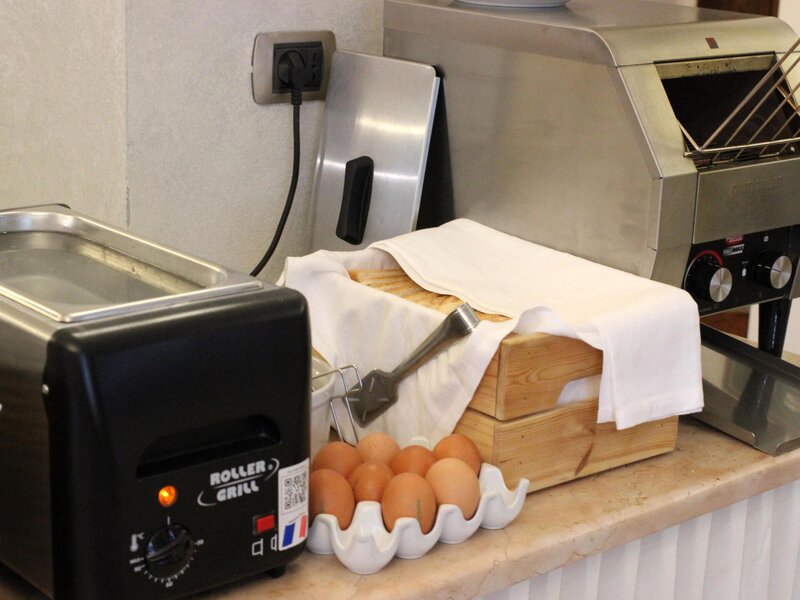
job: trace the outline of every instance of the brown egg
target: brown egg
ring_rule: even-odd
[[[319,450],[313,460],[311,468],[312,472],[319,469],[331,469],[340,473],[343,477],[347,478],[357,466],[361,464],[362,460],[357,450],[345,442],[337,441],[326,444]]]
[[[392,478],[385,490],[381,504],[384,523],[388,531],[392,531],[397,519],[403,517],[409,517],[417,519],[423,534],[428,533],[433,526],[436,514],[437,505],[434,492],[429,483],[422,477],[413,473],[401,473]]]
[[[469,519],[474,515],[480,500],[480,487],[478,479],[473,470],[464,462],[455,458],[445,458],[436,462],[428,471],[426,479],[433,489],[439,505],[446,504],[453,504],[459,507],[465,518]]]
[[[353,489],[356,503],[363,501],[370,501],[381,502],[385,488],[394,475],[391,469],[385,464],[378,462],[365,462],[358,466],[349,476],[348,481]]]
[[[400,448],[396,441],[389,434],[378,432],[369,434],[360,440],[356,447],[361,457],[364,462],[378,462],[390,465],[395,456],[400,452]]]
[[[355,505],[354,495],[351,487],[345,478],[338,472],[330,469],[319,469],[311,473],[309,480],[309,509],[311,521],[319,514],[330,514],[337,518],[340,529],[346,529],[352,521]]]
[[[392,470],[397,474],[408,472],[413,473],[424,477],[431,466],[436,460],[435,455],[425,447],[417,445],[411,445],[402,449],[393,460],[391,464]]]
[[[480,454],[476,445],[470,438],[460,434],[452,434],[445,437],[434,447],[433,452],[438,460],[449,457],[460,459],[470,466],[478,476],[481,466],[481,459]]]

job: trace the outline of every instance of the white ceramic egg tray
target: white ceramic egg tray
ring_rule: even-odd
[[[503,528],[517,517],[522,508],[530,481],[523,478],[513,492],[505,486],[502,474],[498,468],[483,462],[479,477],[481,496],[477,510],[470,520],[465,519],[459,508],[451,504],[439,505],[433,529],[428,533],[423,535],[418,521],[414,518],[404,517],[397,520],[391,533],[386,530],[382,519],[381,506],[378,502],[362,501],[357,504],[352,522],[346,530],[341,530],[334,515],[321,514],[316,517],[310,529],[307,544],[309,551],[318,554],[335,554],[342,564],[357,574],[371,574],[379,571],[396,556],[406,559],[418,558],[424,555],[438,542],[453,544],[461,543],[473,535],[478,528],[493,529]]]

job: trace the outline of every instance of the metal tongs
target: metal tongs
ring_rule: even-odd
[[[397,401],[397,388],[399,381],[423,363],[432,358],[458,340],[470,334],[479,323],[479,319],[469,304],[463,303],[451,312],[444,320],[417,348],[391,372],[373,370],[365,375],[359,384],[349,389],[346,394],[346,401],[359,425],[363,427],[370,423]]]

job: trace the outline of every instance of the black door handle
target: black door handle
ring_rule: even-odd
[[[374,163],[370,156],[362,156],[351,160],[346,163],[344,184],[342,200],[336,232],[337,237],[351,244],[356,245],[362,242],[366,226],[371,196],[374,167]]]

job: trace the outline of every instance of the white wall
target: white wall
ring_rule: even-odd
[[[102,0],[27,0],[0,4],[0,209],[49,202],[64,202],[81,211],[130,229],[153,239],[243,271],[249,271],[263,254],[279,217],[289,183],[291,164],[291,110],[288,105],[260,106],[253,103],[250,82],[252,46],[257,32],[333,29],[338,48],[374,54],[382,53],[382,0]],[[295,206],[282,242],[264,277],[276,277],[286,255],[306,252],[312,172],[317,150],[323,103],[311,102],[302,106],[302,165]]]
[[[53,202],[63,202],[117,224],[125,223],[125,0],[72,0],[65,2],[27,0],[0,3],[0,175],[0,207],[5,208]]]
[[[796,32],[800,32],[800,2],[797,0],[781,0],[779,8],[779,12],[778,16],[792,26]]]
[[[129,0],[127,13],[128,101],[128,183],[131,205],[130,229],[242,271],[249,271],[262,256],[280,216],[291,176],[291,108],[288,104],[261,106],[253,103],[250,78],[253,41],[258,32],[329,29],[335,32],[337,48],[373,54],[382,54],[382,0],[195,0],[191,1]],[[285,256],[307,253],[311,187],[321,125],[323,102],[307,102],[301,106],[302,166],[296,200],[282,241],[265,275],[272,280],[279,272]]]

